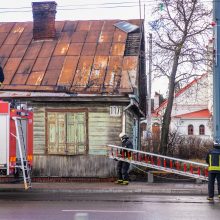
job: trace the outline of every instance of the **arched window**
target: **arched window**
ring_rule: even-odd
[[[205,135],[205,126],[204,125],[200,125],[199,128],[199,134],[201,135]]]
[[[188,135],[193,135],[194,130],[193,125],[188,125]]]

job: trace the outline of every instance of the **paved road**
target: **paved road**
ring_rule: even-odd
[[[55,220],[107,220],[153,220],[205,220],[209,219],[216,220],[220,218],[220,203],[217,198],[213,204],[206,201],[204,196],[182,196],[152,195],[130,194],[82,194],[60,193],[23,193],[12,193],[0,193],[0,219],[3,220]]]

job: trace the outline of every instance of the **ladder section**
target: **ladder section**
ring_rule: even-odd
[[[25,141],[24,131],[22,125],[22,119],[18,117],[15,117],[11,118],[15,121],[16,133],[16,137],[15,135],[18,145],[18,152],[20,157],[17,165],[15,166],[20,169],[21,169],[23,177],[24,184],[24,188],[27,189],[31,188],[31,184],[30,169],[27,159],[27,151]]]
[[[199,163],[191,161],[165,156],[157,154],[141,151],[130,149],[114,145],[109,145],[107,146],[108,150],[108,157],[112,159],[116,159],[121,161],[125,161],[130,163],[133,164],[158,170],[164,171],[180,175],[189,177],[208,181],[208,166],[207,164]]]

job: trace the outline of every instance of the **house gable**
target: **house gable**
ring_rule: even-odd
[[[200,77],[194,80],[178,91],[175,95],[174,101],[173,105],[172,116],[183,114],[190,112],[199,111],[199,110],[207,108],[209,102],[210,96],[209,98],[210,94],[208,92],[207,93],[209,85],[208,76],[207,72]],[[155,109],[154,113],[160,115],[162,111],[163,112],[166,107],[167,103],[166,99],[157,109]]]

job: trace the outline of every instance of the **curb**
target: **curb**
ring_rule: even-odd
[[[168,189],[164,190],[150,189],[39,189],[33,188],[29,190],[25,190],[20,188],[2,188],[1,190],[0,188],[0,193],[7,193],[5,192],[12,193],[28,193],[26,194],[33,193],[62,193],[83,194],[87,193],[92,194],[97,194],[104,193],[108,194],[110,193],[131,194],[136,194],[157,195],[207,195],[207,190],[197,189],[198,190],[192,189]]]

